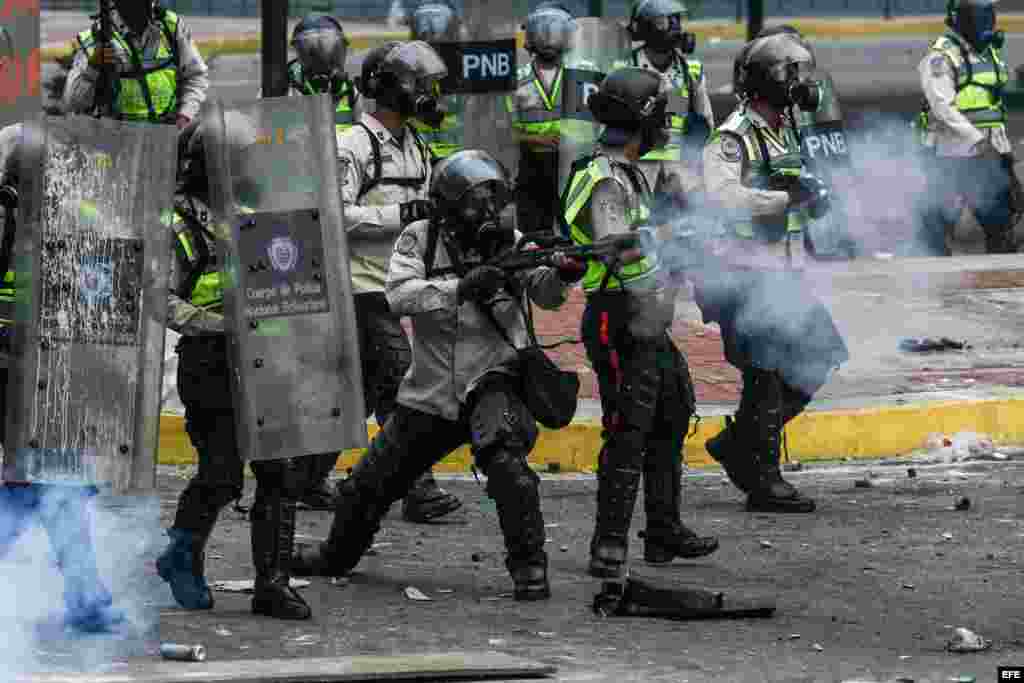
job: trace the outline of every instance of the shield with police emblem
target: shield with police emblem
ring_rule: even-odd
[[[21,143],[20,206],[12,257],[15,274],[14,332],[7,401],[4,479],[9,482],[88,485],[120,494],[153,491],[155,483],[170,254],[166,217],[171,209],[177,158],[176,127],[73,116],[43,118],[23,126]]]
[[[572,172],[572,164],[582,157],[591,154],[602,127],[593,117],[588,107],[589,96],[597,91],[605,76],[615,69],[630,66],[631,40],[623,22],[613,18],[584,17],[578,19],[570,50],[566,56],[562,80],[562,118],[559,155],[559,195],[563,192]]]
[[[336,160],[333,109],[328,95],[268,98],[232,105],[228,110],[219,102],[212,103],[207,118],[212,144],[204,145],[210,176],[215,228],[229,249],[223,264],[224,302],[240,450],[250,460],[272,460],[366,447],[368,440],[346,232],[344,226]]]
[[[813,77],[820,83],[820,104],[815,111],[797,111],[798,128],[805,160],[808,170],[826,182],[832,190],[832,209],[825,218],[812,222],[807,228],[807,239],[812,255],[821,260],[850,259],[854,254],[855,245],[849,233],[846,207],[843,200],[853,191],[851,158],[839,97],[830,74],[820,69]]]

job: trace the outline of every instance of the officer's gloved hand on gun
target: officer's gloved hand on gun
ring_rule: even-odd
[[[400,204],[400,221],[402,226],[406,226],[417,221],[428,219],[431,215],[433,208],[431,201],[418,199]]]
[[[826,216],[830,208],[830,191],[827,185],[820,179],[805,172],[794,178],[788,191],[790,196],[789,209],[804,209],[812,219],[816,220]]]
[[[491,299],[505,283],[505,272],[498,267],[490,265],[480,265],[470,270],[459,282],[457,286],[457,295],[459,302],[470,301],[481,303]]]
[[[583,278],[587,269],[587,264],[585,260],[561,254],[557,254],[553,259],[553,264],[556,268],[559,276],[562,281],[568,284],[575,284]]]

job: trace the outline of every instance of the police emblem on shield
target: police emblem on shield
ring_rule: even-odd
[[[267,252],[272,266],[275,271],[282,273],[292,272],[297,264],[299,255],[299,250],[297,245],[292,238],[285,236],[283,237],[276,237],[272,239],[268,247]]]
[[[82,264],[79,276],[79,286],[81,295],[89,306],[93,306],[110,298],[112,294],[112,279],[111,268],[109,264],[102,264],[90,265]]]

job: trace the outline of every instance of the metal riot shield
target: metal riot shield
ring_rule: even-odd
[[[170,250],[169,232],[163,222],[171,208],[177,160],[176,127],[73,116],[65,118],[45,117],[23,127],[23,136],[37,136],[34,144],[22,144],[19,217],[14,246],[15,294],[13,356],[7,402],[4,478],[7,482],[66,483],[93,486],[117,494],[152,491],[155,486]]]
[[[813,77],[821,84],[821,98],[818,110],[811,112],[797,111],[797,122],[804,155],[809,171],[828,183],[833,192],[832,209],[827,216],[810,224],[807,229],[807,235],[812,254],[818,259],[834,259],[850,257],[852,244],[848,231],[847,211],[843,200],[852,190],[852,165],[843,118],[843,111],[830,73],[820,70]]]
[[[571,47],[565,58],[562,85],[562,121],[559,154],[559,195],[563,193],[570,176],[573,163],[579,158],[592,152],[602,126],[595,121],[588,107],[589,96],[598,89],[605,76],[613,70],[630,65],[631,38],[620,20],[605,18],[585,17],[577,19],[577,26]]]
[[[457,107],[461,149],[478,149],[486,151],[511,169],[515,166],[517,151],[512,133],[512,116],[505,104],[505,97],[516,89],[517,64],[516,35],[517,21],[528,12],[526,0],[513,0],[497,3],[480,0],[464,0],[459,16],[461,28],[458,42],[431,43],[448,67],[448,75],[442,82],[442,92],[446,94],[445,107]]]
[[[226,244],[224,301],[233,376],[233,393],[240,450],[248,460],[277,459],[366,447],[367,431],[353,297],[336,162],[333,108],[328,95],[270,98],[233,105],[230,112],[214,101],[207,115],[214,144],[204,145],[210,178],[215,227]]]

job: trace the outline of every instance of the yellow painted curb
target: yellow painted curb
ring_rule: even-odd
[[[922,448],[931,433],[951,434],[961,431],[971,431],[988,435],[997,444],[1024,444],[1024,399],[993,399],[964,402],[937,402],[891,407],[808,412],[795,419],[786,429],[786,442],[790,460],[805,462],[846,458],[865,459],[900,456]],[[555,465],[562,472],[594,472],[601,439],[601,426],[595,422],[580,422],[558,431],[543,430],[530,461],[542,470]],[[195,463],[195,453],[184,431],[183,417],[164,414],[161,418],[159,464],[185,465]],[[705,442],[724,427],[723,418],[710,418],[692,422],[684,453],[689,467],[708,467],[714,464],[704,449]],[[437,472],[467,472],[472,462],[468,447],[456,451],[436,467]],[[338,469],[343,470],[355,464],[362,451],[346,451],[339,460]],[[369,426],[369,436],[376,434],[377,426]]]
[[[946,30],[942,18],[930,17],[905,17],[886,20],[878,18],[794,18],[788,22],[807,36],[815,38],[841,38],[904,35],[937,35]],[[218,54],[239,54],[259,52],[261,42],[258,33],[228,38],[201,39],[196,41],[198,48],[205,58]],[[695,21],[688,25],[689,30],[693,31],[701,42],[709,38],[746,40],[746,24],[732,21]],[[389,40],[403,40],[408,38],[408,30],[373,34],[353,34],[349,36],[351,50],[363,50]],[[1024,32],[1024,15],[1000,15],[998,28],[1008,33]],[[72,54],[75,42],[69,41],[66,47],[41,48],[40,57],[43,62],[52,62],[61,55]],[[517,45],[522,46],[524,37],[522,32],[517,32]],[[778,23],[768,16],[766,24]]]

